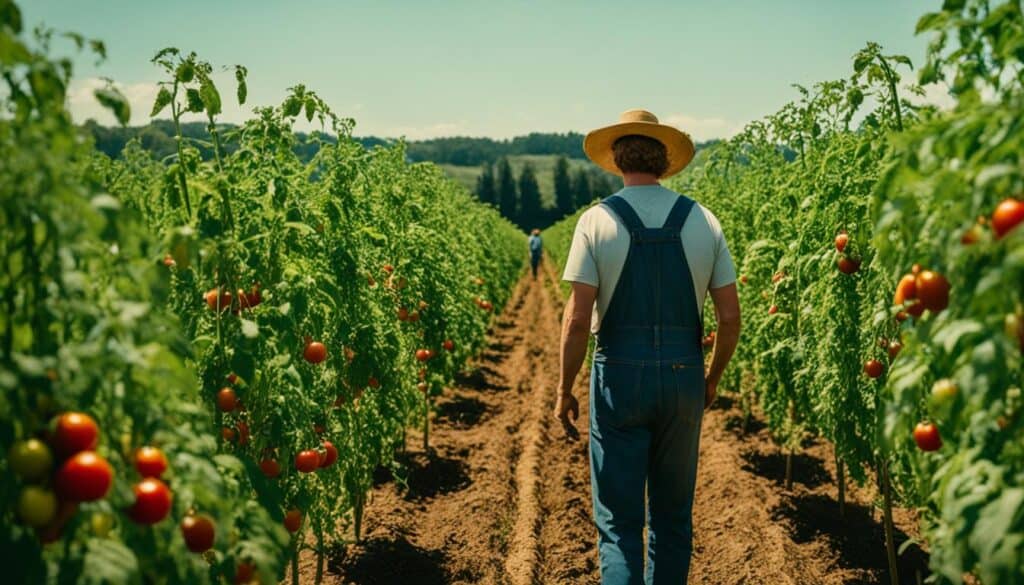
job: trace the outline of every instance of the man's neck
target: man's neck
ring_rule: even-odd
[[[659,185],[658,176],[648,173],[625,173],[623,176],[623,183],[625,187],[638,186],[644,186]]]

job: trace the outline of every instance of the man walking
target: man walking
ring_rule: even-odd
[[[534,281],[536,278],[539,264],[541,259],[542,251],[542,242],[539,229],[534,228],[531,232],[531,234],[528,239],[528,243],[530,256],[530,262]]]
[[[594,517],[598,529],[601,573],[603,585],[685,585],[692,551],[692,514],[702,413],[715,399],[717,386],[738,341],[740,320],[735,271],[719,222],[712,213],[690,199],[661,186],[658,181],[679,172],[693,159],[694,147],[688,136],[641,109],[623,112],[619,123],[590,132],[584,142],[584,151],[598,166],[623,177],[624,188],[584,213],[577,224],[563,278],[573,286],[563,319],[561,347],[561,373],[555,414],[570,432],[578,413],[578,403],[571,390],[586,356],[589,333],[596,335],[590,391],[590,459]],[[701,341],[703,335],[702,308],[709,292],[714,304],[718,326],[710,366],[705,369]],[[642,529],[648,528],[645,570]]]

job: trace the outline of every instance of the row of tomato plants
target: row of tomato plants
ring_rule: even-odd
[[[1024,110],[1022,83],[1006,72],[1020,66],[1022,55],[1009,48],[1022,41],[1020,3],[947,2],[941,11],[923,16],[917,28],[937,34],[920,77],[923,84],[945,74],[953,87],[957,105],[947,112],[915,104],[903,94],[920,92],[900,79],[910,62],[870,44],[855,56],[853,76],[800,89],[800,98],[709,152],[707,165],[670,183],[708,207],[720,218],[737,264],[744,330],[726,381],[749,410],[758,404],[780,444],[792,454],[809,432],[828,438],[835,447],[842,505],[845,471],[860,482],[872,474],[879,482],[894,582],[896,549],[889,510],[896,503],[918,508],[936,582],[958,583],[970,572],[987,585],[1016,583],[1024,579],[1024,433],[1021,356],[1024,351],[1024,133],[1018,113]],[[564,257],[575,216],[545,233],[554,255]],[[962,57],[970,52],[988,68],[966,66]],[[956,33],[962,45],[950,53],[944,43]]]
[[[9,91],[0,128],[3,182],[4,254],[3,295],[6,313],[0,321],[0,381],[4,386],[0,444],[5,454],[3,548],[21,553],[16,582],[166,582],[277,581],[303,548],[315,550],[319,580],[328,543],[359,535],[363,505],[376,467],[392,465],[411,428],[428,443],[432,400],[481,346],[493,311],[501,307],[521,269],[523,236],[493,210],[480,205],[431,165],[409,165],[401,146],[368,151],[350,138],[353,121],[336,117],[313,92],[296,85],[280,107],[255,109],[255,117],[239,127],[233,151],[223,150],[216,120],[222,104],[211,65],[172,48],[159,52],[153,62],[166,73],[152,115],[201,115],[210,122],[215,158],[208,162],[180,135],[177,157],[157,162],[135,144],[118,161],[105,158],[82,141],[65,108],[70,62],[48,56],[55,37],[45,31],[32,40],[23,35],[17,6],[2,2],[1,61]],[[296,157],[293,124],[301,115],[334,135],[308,164]],[[96,97],[126,121],[128,104],[113,88],[103,88]],[[236,66],[237,100],[244,104],[246,70]],[[72,42],[103,52],[102,44],[71,35]]]

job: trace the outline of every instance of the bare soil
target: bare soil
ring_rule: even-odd
[[[549,265],[536,282],[527,275],[518,285],[508,306],[492,327],[489,347],[467,373],[437,401],[429,450],[423,453],[418,436],[409,435],[410,450],[400,457],[401,471],[394,475],[382,470],[366,505],[362,541],[354,543],[350,534],[339,535],[330,552],[324,582],[349,585],[532,584],[599,584],[596,532],[591,519],[587,421],[587,374],[580,375],[576,394],[580,401],[579,437],[568,437],[552,415],[558,372],[558,340],[562,303]],[[873,486],[848,486],[845,516],[839,516],[834,461],[827,442],[811,440],[794,459],[794,486],[784,489],[785,458],[757,417],[747,421],[729,399],[723,397],[705,415],[694,517],[695,544],[690,583],[716,585],[750,584],[845,585],[890,584],[877,493]],[[900,584],[913,584],[926,575],[927,555],[914,544],[900,558]],[[910,511],[895,510],[897,547],[915,534],[916,519]],[[306,552],[299,563],[302,583],[314,582],[314,557]]]

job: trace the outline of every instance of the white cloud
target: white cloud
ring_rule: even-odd
[[[74,79],[69,86],[68,97],[68,107],[75,122],[83,122],[91,118],[102,124],[115,125],[116,121],[113,115],[97,101],[93,92],[106,86],[106,82],[98,78]],[[135,125],[148,123],[150,112],[158,91],[157,83],[150,82],[140,82],[128,84],[114,83],[115,87],[125,95],[131,107],[131,117],[130,124]]]
[[[715,117],[707,118],[701,118],[683,114],[673,114],[661,119],[662,123],[677,127],[687,133],[696,141],[702,141],[717,138],[730,138],[744,128],[742,123]]]
[[[932,83],[922,86],[924,94],[920,96],[912,93],[905,89],[905,94],[911,103],[922,105],[931,105],[936,107],[940,110],[950,110],[954,108],[956,104],[956,99],[950,94],[948,84],[941,83]]]

